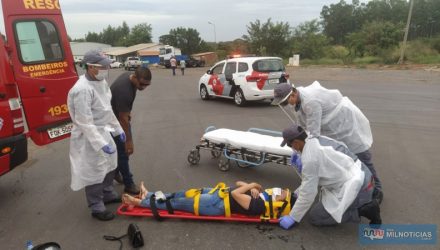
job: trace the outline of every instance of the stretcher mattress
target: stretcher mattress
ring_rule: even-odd
[[[198,220],[205,220],[226,221],[249,222],[254,222],[258,223],[263,222],[273,223],[277,223],[280,221],[277,219],[266,219],[262,220],[259,216],[248,216],[240,214],[231,214],[231,217],[221,216],[200,216],[202,215],[197,216],[193,214],[188,212],[174,210],[174,214],[169,214],[167,210],[158,209],[158,214],[159,212],[160,217],[165,218],[189,219]],[[154,217],[153,213],[150,208],[139,207],[135,207],[131,208],[127,205],[123,204],[117,209],[117,214],[122,215],[130,216],[149,217]]]
[[[222,128],[204,133],[203,138],[212,142],[220,144],[223,143],[231,146],[237,148],[244,148],[256,151],[280,155],[285,156],[290,156],[293,154],[293,150],[287,146],[281,147],[280,145],[284,139],[281,137],[272,136],[246,131],[240,131]]]

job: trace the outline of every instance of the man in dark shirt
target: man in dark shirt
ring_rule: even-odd
[[[131,131],[131,112],[136,94],[137,90],[143,90],[151,84],[152,75],[148,68],[138,67],[134,73],[128,72],[123,73],[115,80],[110,88],[112,93],[111,103],[113,111],[118,119],[126,135],[126,142],[121,141],[119,137],[114,137],[118,152],[118,165],[115,179],[122,177],[125,187],[124,191],[128,193],[135,194],[139,194],[139,188],[134,183],[132,175],[129,168],[129,156],[134,153],[133,137]]]

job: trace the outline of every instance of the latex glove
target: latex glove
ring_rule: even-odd
[[[295,222],[294,218],[289,215],[284,215],[286,216],[282,216],[279,221],[279,225],[284,229],[287,230],[292,227],[295,223]]]
[[[294,153],[291,158],[291,165],[296,166],[297,169],[300,174],[302,171],[302,164],[300,156],[296,153]]]
[[[119,136],[120,141],[124,142],[125,144],[126,140],[126,135],[123,131]]]
[[[108,144],[104,146],[103,145],[102,149],[105,153],[110,154],[112,154],[116,152],[115,148],[112,148],[114,147],[110,144]]]

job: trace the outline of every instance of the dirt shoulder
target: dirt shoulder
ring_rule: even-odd
[[[440,64],[408,64],[394,65],[372,64],[367,64],[365,65],[302,65],[298,67],[292,66],[288,66],[288,68],[342,68],[365,69],[373,69],[384,70],[388,69],[393,70],[417,70],[436,71],[440,72]]]

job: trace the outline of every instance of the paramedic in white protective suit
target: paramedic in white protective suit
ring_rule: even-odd
[[[117,164],[116,146],[112,136],[120,136],[121,140],[125,140],[125,135],[119,123],[112,110],[111,103],[111,92],[107,82],[105,79],[108,75],[108,69],[111,62],[99,50],[93,50],[86,53],[82,62],[86,69],[86,73],[79,78],[68,94],[68,105],[69,111],[73,124],[70,141],[71,185],[72,190],[76,191],[85,187],[85,192],[88,204],[92,212],[92,216],[97,219],[105,221],[114,219],[114,214],[110,211],[106,210],[105,204],[121,201],[120,196],[113,188],[113,183],[114,175]]]
[[[344,97],[339,90],[333,89],[327,89],[321,86],[319,82],[316,81],[309,86],[296,88],[287,83],[278,84],[274,91],[274,96],[273,105],[285,106],[289,104],[293,106],[295,112],[293,112],[299,125],[309,132],[310,137],[317,137],[323,135],[342,142],[346,144],[350,151],[355,154],[366,165],[373,175],[375,183],[374,197],[380,204],[383,198],[382,185],[373,164],[370,149],[373,139],[369,121],[358,107],[354,105],[348,97]]]
[[[289,214],[280,218],[280,226],[287,230],[297,222],[300,222],[310,208],[309,217],[311,224],[318,226],[326,226],[349,222],[359,223],[361,216],[369,219],[371,225],[381,225],[381,221],[379,204],[373,197],[374,181],[371,173],[367,167],[352,153],[348,149],[345,144],[324,136],[308,138],[307,134],[300,126],[294,125],[283,130],[283,137],[282,148],[286,144],[300,154],[302,163],[302,169],[298,168],[302,178],[301,185],[295,192],[297,199]],[[320,199],[312,206],[316,197],[320,191]]]

